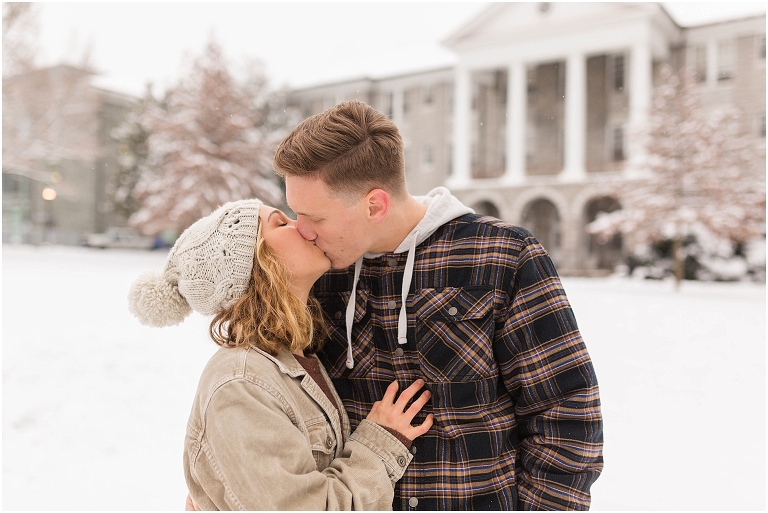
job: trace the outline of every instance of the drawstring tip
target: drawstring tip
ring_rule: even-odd
[[[402,345],[407,343],[407,337],[400,337],[398,338],[398,342],[401,346]]]
[[[346,367],[349,369],[353,369],[354,365],[354,362],[351,360],[347,360],[346,363]]]

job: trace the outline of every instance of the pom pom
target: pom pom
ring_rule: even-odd
[[[148,326],[159,327],[171,326],[179,324],[191,313],[192,309],[186,300],[179,292],[178,287],[165,279],[162,271],[151,271],[140,275],[132,285],[128,294],[129,310],[141,323]]]

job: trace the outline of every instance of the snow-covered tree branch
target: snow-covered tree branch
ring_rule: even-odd
[[[703,105],[693,71],[685,68],[675,73],[668,65],[661,70],[661,82],[655,89],[647,127],[643,135],[647,158],[644,168],[644,177],[621,186],[617,192],[623,209],[600,215],[589,226],[589,231],[606,238],[616,233],[631,234],[636,242],[647,243],[669,240],[675,241],[676,277],[680,280],[680,246],[684,237],[704,235],[734,242],[743,242],[765,232],[765,146],[757,143],[755,136],[749,133],[743,114],[734,108],[708,108]]]
[[[132,122],[146,133],[146,155],[139,155],[139,177],[132,194],[140,206],[128,222],[148,235],[171,229],[178,233],[225,202],[254,196],[274,205],[282,204],[282,192],[271,169],[271,162],[274,151],[286,131],[275,112],[278,95],[269,91],[262,70],[254,69],[251,78],[242,84],[235,80],[217,43],[212,40],[176,88],[169,91],[163,103],[145,102],[143,110]]]

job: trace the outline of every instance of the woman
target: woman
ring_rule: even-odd
[[[186,229],[171,250],[162,273],[145,273],[132,285],[128,306],[144,325],[166,326],[180,323],[192,310],[214,316],[208,332],[220,347],[203,370],[187,427],[184,456],[185,476],[192,500],[203,509],[298,510],[391,509],[394,484],[402,475],[412,457],[408,449],[412,440],[428,431],[434,421],[431,413],[419,426],[410,426],[413,419],[430,398],[427,390],[407,406],[425,383],[419,379],[395,398],[398,384],[394,381],[351,435],[349,420],[326,372],[314,355],[325,334],[319,306],[309,293],[313,284],[331,265],[322,251],[299,234],[293,221],[280,211],[253,199],[228,203]]]

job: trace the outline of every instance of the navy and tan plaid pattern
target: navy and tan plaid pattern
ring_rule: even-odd
[[[344,314],[352,283],[353,269],[328,272],[313,289],[328,319],[330,335],[320,355],[344,403],[354,429],[395,378],[403,389],[418,378],[424,378],[433,397],[415,421],[420,423],[428,411],[435,415],[434,427],[413,442],[414,460],[396,486],[393,509],[455,510],[588,509],[590,502],[589,488],[602,470],[602,424],[597,379],[564,290],[548,255],[528,231],[492,219],[468,214],[444,225],[417,248],[414,274],[407,301],[408,322],[407,345],[397,345],[397,327],[405,254],[389,254],[365,261],[358,284],[353,331],[354,369],[345,368],[346,338]]]

